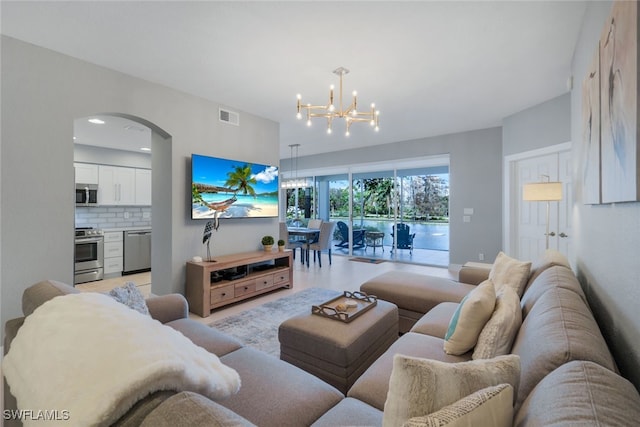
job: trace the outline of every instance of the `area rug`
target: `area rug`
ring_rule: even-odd
[[[240,313],[217,321],[209,325],[238,339],[248,346],[278,357],[280,353],[278,337],[278,327],[285,320],[296,315],[311,312],[311,306],[321,304],[341,294],[341,291],[319,288],[309,288],[267,303]]]
[[[353,257],[349,260],[352,261],[361,262],[373,264],[379,264],[387,261],[380,259],[374,258],[358,257]]]

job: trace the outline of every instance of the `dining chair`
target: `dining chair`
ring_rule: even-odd
[[[317,254],[319,265],[321,268],[321,253],[324,249],[328,251],[328,255],[330,266],[332,262],[331,255],[331,244],[333,234],[336,224],[335,222],[322,222],[320,227],[320,231],[318,241],[309,245],[309,249],[314,251],[314,262]]]
[[[304,263],[304,246],[306,245],[306,241],[302,240],[292,240],[289,235],[289,231],[285,222],[279,222],[279,239],[285,240],[285,248],[292,249],[293,253],[293,258],[295,259],[296,248],[300,248],[302,262]]]

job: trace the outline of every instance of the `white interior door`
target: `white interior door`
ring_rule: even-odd
[[[511,194],[514,208],[510,214],[513,226],[511,239],[513,256],[522,260],[536,260],[544,253],[547,243],[547,204],[549,209],[549,248],[560,251],[568,257],[570,253],[571,235],[571,208],[573,200],[571,180],[572,181],[570,152],[564,151],[555,153],[539,155],[520,159],[513,163],[513,182]],[[532,182],[539,182],[548,178],[551,181],[559,181],[563,183],[563,200],[559,202],[538,202],[524,201],[522,197],[522,188],[524,184]]]

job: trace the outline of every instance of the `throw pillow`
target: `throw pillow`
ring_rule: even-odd
[[[454,403],[426,416],[412,418],[402,425],[404,427],[469,427],[478,426],[511,427],[513,419],[513,387],[507,383],[482,389]]]
[[[531,262],[525,262],[512,258],[501,252],[497,256],[493,264],[489,274],[489,279],[492,280],[498,292],[504,286],[509,286],[515,290],[519,297],[521,298],[529,277],[531,266]]]
[[[495,307],[496,297],[495,288],[493,284],[490,280],[486,280],[479,285],[463,298],[458,307],[451,318],[444,340],[444,351],[449,354],[458,355],[464,354],[475,346],[479,335],[482,329],[491,316]]]
[[[127,282],[124,286],[112,289],[108,294],[117,301],[145,315],[150,315],[148,308],[145,301],[144,297],[133,282]]]
[[[417,358],[396,354],[394,357],[387,398],[384,406],[383,427],[398,427],[412,418],[432,413],[445,407],[470,394],[487,387],[506,383],[511,385],[514,390],[518,390],[520,375],[520,358],[516,355],[500,356],[492,359],[472,360],[467,362],[453,363]]]
[[[509,287],[503,287],[497,296],[495,309],[489,320],[485,325],[479,335],[472,357],[474,359],[488,359],[493,357],[510,353],[513,342],[518,331],[522,323],[522,311],[519,298],[515,291]]]

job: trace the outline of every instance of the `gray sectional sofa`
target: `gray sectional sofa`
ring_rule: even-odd
[[[381,426],[392,371],[394,354],[399,354],[454,363],[471,360],[471,353],[455,356],[443,352],[443,337],[450,319],[464,293],[461,289],[474,289],[452,281],[448,285],[459,288],[460,299],[451,298],[438,305],[430,284],[431,278],[414,276],[410,288],[394,289],[391,283],[385,297],[398,305],[405,313],[423,310],[414,304],[416,299],[426,301],[427,309],[397,341],[365,371],[345,395],[310,374],[271,356],[244,346],[236,340],[204,325],[188,319],[186,301],[179,295],[150,298],[147,302],[151,315],[163,323],[180,331],[197,344],[220,357],[220,361],[238,371],[242,380],[240,391],[228,399],[215,402],[195,393],[166,391],[154,393],[137,403],[116,425],[177,426],[255,425],[262,426]],[[635,425],[640,418],[640,396],[632,384],[618,373],[615,362],[593,317],[577,279],[562,259],[552,257],[541,260],[534,266],[521,302],[523,322],[517,333],[511,352],[520,356],[521,373],[515,406],[514,426]],[[23,310],[26,317],[45,300],[74,291],[72,287],[46,280],[24,291]],[[10,320],[5,327],[5,352],[11,343],[24,319]],[[5,382],[5,404],[7,408],[16,407]],[[371,282],[363,285],[364,290],[371,286]],[[434,288],[441,290],[442,281]],[[382,283],[383,278],[373,282]]]

